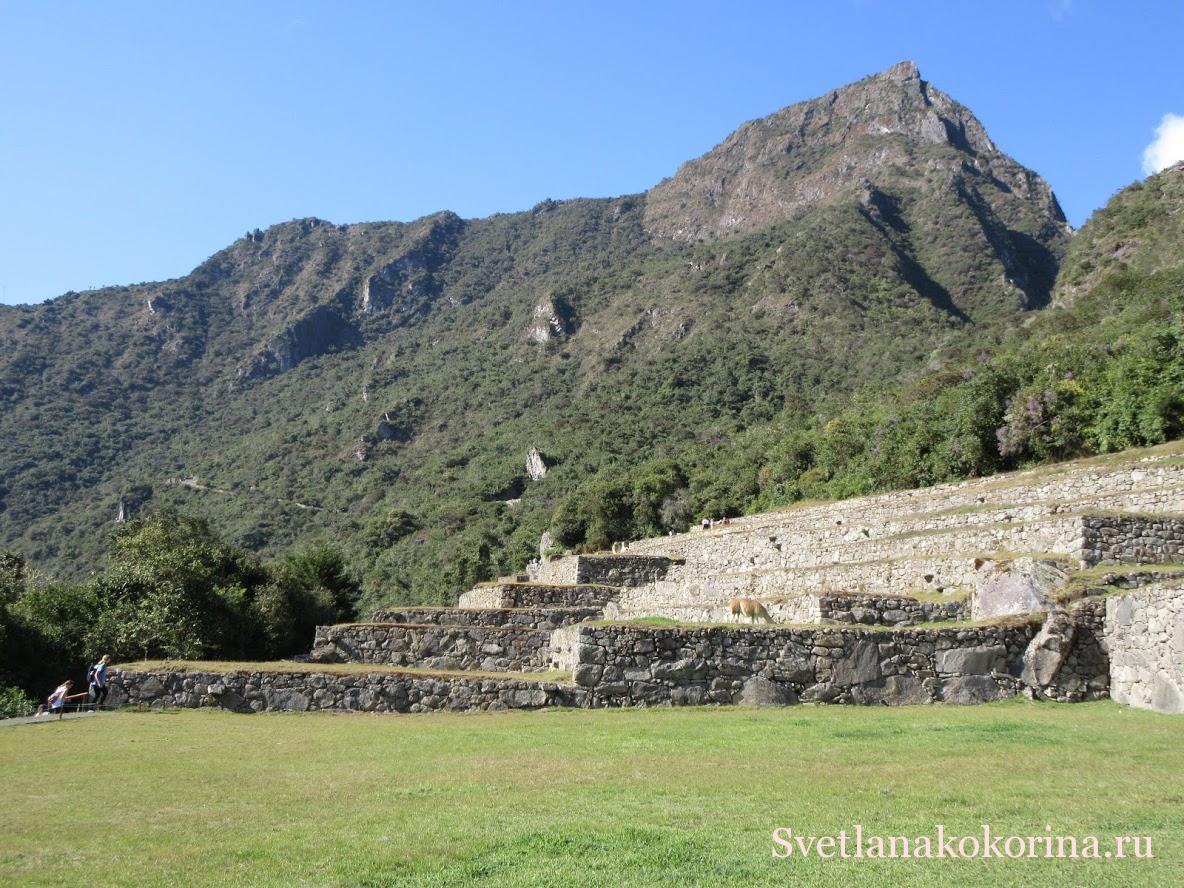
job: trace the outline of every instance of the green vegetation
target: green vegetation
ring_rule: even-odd
[[[1074,601],[1086,595],[1092,596],[1107,595],[1124,591],[1118,586],[1102,584],[1107,577],[1126,574],[1151,574],[1158,580],[1168,580],[1177,577],[1184,577],[1184,564],[1152,564],[1130,565],[1112,564],[1110,565],[1099,565],[1070,572],[1068,580],[1063,588],[1056,595],[1057,602],[1064,604]]]
[[[321,539],[340,541],[365,587],[364,607],[391,602],[446,604],[472,583],[521,569],[552,525],[566,544],[589,550],[620,538],[681,529],[704,514],[730,514],[799,497],[761,482],[767,441],[847,406],[851,392],[873,380],[902,385],[1018,324],[1029,306],[1044,304],[1067,235],[1044,184],[992,149],[990,169],[967,163],[967,147],[896,135],[871,192],[858,182],[831,181],[826,199],[742,237],[689,245],[653,236],[649,194],[602,200],[545,201],[525,212],[467,221],[445,212],[415,222],[338,226],[308,218],[253,232],[178,280],[65,295],[39,307],[0,308],[0,438],[0,545],[18,550],[37,568],[65,578],[85,578],[99,562],[107,529],[121,507],[136,516],[167,506],[207,518],[230,543],[267,556]],[[880,146],[835,126],[768,174],[784,187],[804,160],[837,176],[849,149],[875,156]],[[888,78],[874,90],[886,113],[928,112],[918,81]],[[528,482],[522,465],[529,447],[540,447],[551,470],[543,481]],[[1038,184],[1030,195],[998,184],[1021,180]]]
[[[360,589],[337,550],[324,544],[290,552],[268,564],[218,538],[205,522],[166,512],[116,526],[104,571],[80,583],[48,582],[27,576],[22,559],[9,555],[0,560],[0,587],[6,591],[0,602],[0,681],[14,683],[40,696],[69,675],[81,686],[85,665],[106,653],[114,658],[268,658],[307,651],[315,626],[351,618]]]
[[[1177,838],[1184,830],[1184,721],[1106,703],[1062,705],[1013,702],[973,707],[800,707],[787,710],[697,709],[405,716],[279,715],[236,716],[218,712],[127,714],[0,730],[8,809],[0,843],[0,881],[13,884],[450,886],[701,885],[952,885],[1085,884],[1099,886],[1169,885],[1184,882]],[[856,822],[868,833],[931,835],[938,823],[955,835],[980,834],[985,822],[997,835],[1150,835],[1154,860],[773,860],[771,830],[781,826],[818,835],[850,831]]]
[[[20,688],[0,684],[0,718],[22,717],[32,715],[36,708],[35,702]]]
[[[905,143],[905,164],[877,171],[874,193],[850,190],[743,237],[691,244],[654,239],[646,229],[647,196],[541,203],[530,211],[467,221],[444,213],[415,222],[338,226],[302,219],[244,237],[180,280],[67,295],[42,306],[0,308],[0,437],[0,544],[65,581],[93,574],[118,509],[139,517],[169,508],[207,519],[229,545],[265,558],[331,540],[363,586],[360,610],[386,604],[451,604],[464,588],[521,570],[550,529],[561,546],[587,552],[624,539],[681,530],[695,520],[953,480],[1161,442],[1184,435],[1184,269],[1178,247],[1184,171],[1171,169],[1123,192],[1073,240],[1051,307],[1045,307],[1066,237],[1046,200],[1007,199],[1006,231],[983,210],[990,182],[963,180],[958,193],[920,173],[931,163],[960,165],[960,147]],[[271,645],[291,647],[299,628],[276,617],[325,603],[291,604],[279,575],[269,580]],[[550,471],[538,482],[525,477],[525,454],[540,447]],[[546,341],[527,335],[546,316]],[[1004,263],[1000,237],[1017,248]],[[808,156],[822,163],[829,143]]]

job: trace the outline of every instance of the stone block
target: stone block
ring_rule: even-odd
[[[573,679],[575,683],[583,687],[593,687],[600,681],[603,674],[603,667],[590,664],[581,664],[575,668],[573,675]]]
[[[858,685],[851,688],[852,702],[865,705],[913,705],[930,703],[932,699],[921,679],[910,675],[892,675],[879,682]]]
[[[874,638],[856,640],[853,652],[833,663],[831,671],[831,683],[838,685],[853,685],[876,681],[882,677],[882,670],[876,644]]]
[[[705,677],[708,671],[707,663],[702,660],[690,658],[686,658],[671,662],[660,662],[653,665],[652,672],[654,678],[673,681],[699,680]]]
[[[1030,558],[1019,558],[1011,560],[986,561],[975,571],[974,588],[971,598],[971,614],[974,619],[983,619],[998,616],[1027,613],[1049,610],[1051,606],[1051,597],[1064,586],[1067,576],[1055,562]]]
[[[781,683],[758,677],[754,677],[745,682],[739,700],[740,705],[765,706],[781,706],[793,704],[798,702],[798,697],[793,688]]]
[[[942,650],[936,653],[937,672],[949,674],[954,673],[968,675],[982,675],[1005,671],[1007,651],[1004,645],[978,645],[971,647],[961,647]]]
[[[308,711],[310,702],[306,694],[294,689],[284,688],[278,688],[265,691],[264,697],[267,709],[283,711]]]
[[[941,698],[943,702],[961,705],[965,705],[989,702],[1014,696],[1014,693],[989,676],[972,674],[943,679],[940,686]]]

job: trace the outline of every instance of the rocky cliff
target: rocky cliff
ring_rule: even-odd
[[[874,224],[917,235],[933,244],[944,245],[943,230],[954,224],[965,248],[968,240],[990,258],[1004,284],[1018,292],[1026,308],[1045,304],[1056,272],[1056,260],[1071,231],[1048,183],[1001,152],[970,111],[922,79],[916,65],[907,61],[858,82],[744,125],[706,155],[684,165],[675,176],[648,192],[646,227],[659,237],[683,241],[714,240],[750,233],[817,208],[857,203]]]

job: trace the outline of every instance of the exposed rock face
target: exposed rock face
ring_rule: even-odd
[[[445,212],[430,218],[421,234],[403,254],[366,278],[362,289],[361,308],[364,313],[371,314],[390,311],[398,319],[426,311],[444,287],[438,275],[455,251],[464,223],[457,215]]]
[[[1069,610],[1058,608],[1051,612],[1025,652],[1021,677],[1033,697],[1069,702],[1105,698],[1110,689],[1110,662],[1105,641],[1106,601],[1096,597],[1080,603]]]
[[[537,448],[532,447],[528,452],[525,465],[526,471],[531,480],[535,481],[539,481],[546,475],[548,468],[540,452]]]
[[[264,348],[250,359],[240,371],[240,378],[247,380],[261,378],[286,372],[305,359],[356,345],[361,341],[358,331],[335,306],[322,305],[308,312],[268,342]]]
[[[1055,562],[1024,557],[1012,560],[984,561],[975,574],[975,586],[971,599],[973,620],[998,616],[1046,611],[1051,607],[1050,595],[1064,586],[1067,576]]]
[[[527,331],[527,338],[531,341],[541,344],[565,338],[572,332],[574,325],[572,308],[563,300],[553,295],[539,302],[534,308],[531,324]]]
[[[713,240],[754,232],[813,208],[845,203],[858,204],[873,222],[903,232],[933,224],[932,216],[964,215],[980,228],[979,237],[995,253],[1008,284],[1020,291],[1027,307],[1045,304],[1055,276],[1055,254],[1064,248],[1070,229],[1050,187],[1043,179],[1000,152],[970,111],[924,81],[910,61],[813,100],[793,105],[765,118],[745,124],[709,153],[684,165],[676,175],[648,192],[645,224],[655,236],[683,241]]]

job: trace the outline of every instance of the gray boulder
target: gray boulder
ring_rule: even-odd
[[[1024,557],[1010,560],[990,560],[978,562],[971,599],[971,618],[978,619],[1051,610],[1054,594],[1063,587],[1067,579],[1065,572],[1053,561]]]
[[[936,666],[938,671],[942,673],[971,674],[981,675],[1004,671],[1007,652],[1003,645],[979,646],[943,650],[936,652]]]
[[[739,700],[740,705],[765,706],[782,706],[798,703],[798,697],[793,688],[783,684],[759,677],[753,677],[744,683]]]
[[[852,654],[835,662],[832,669],[831,682],[836,685],[854,685],[877,681],[883,676],[878,649],[873,640],[861,640]]]
[[[1075,629],[1071,616],[1065,610],[1058,610],[1049,614],[1041,629],[1029,644],[1023,656],[1023,670],[1020,678],[1038,696],[1051,684],[1058,674],[1065,658],[1072,649]]]

